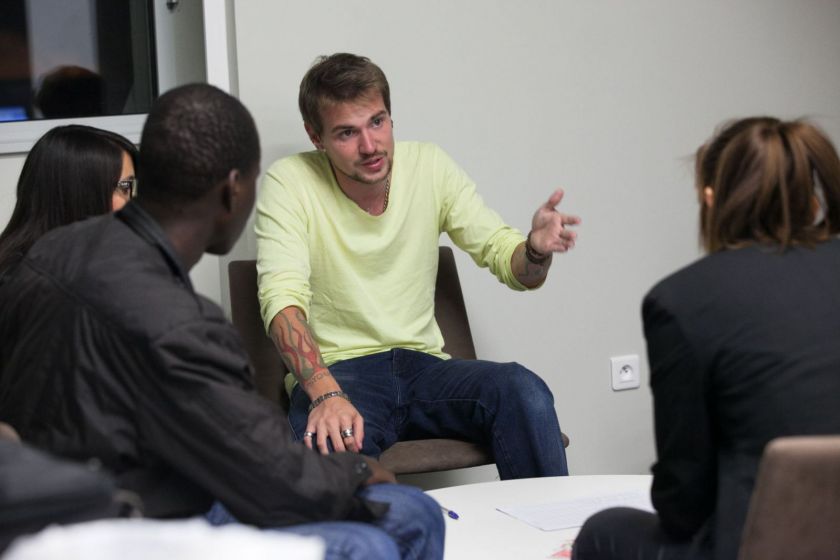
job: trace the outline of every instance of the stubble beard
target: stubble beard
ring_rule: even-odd
[[[391,172],[393,164],[393,159],[387,152],[383,152],[372,157],[384,157],[386,163],[383,169],[384,173],[381,177],[374,179],[364,175],[354,168],[352,173],[348,173],[333,165],[334,169],[336,169],[344,176],[358,183],[369,185],[375,185],[385,180]],[[361,162],[356,162],[357,164]]]

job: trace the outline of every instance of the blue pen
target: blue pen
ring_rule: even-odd
[[[446,508],[442,506],[440,506],[443,512],[445,512],[447,516],[455,520],[459,520],[459,516],[456,512]]]

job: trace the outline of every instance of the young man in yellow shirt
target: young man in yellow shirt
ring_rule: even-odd
[[[358,451],[375,456],[400,439],[452,437],[481,442],[492,448],[501,479],[567,474],[566,460],[551,392],[540,378],[519,364],[450,359],[442,350],[443,340],[434,317],[434,293],[440,233],[447,232],[452,241],[514,290],[534,289],[544,282],[554,252],[565,252],[574,246],[576,234],[568,228],[581,220],[554,210],[564,194],[558,189],[536,213],[527,239],[484,205],[471,180],[441,149],[432,144],[393,141],[389,86],[383,72],[369,60],[349,53],[320,58],[302,80],[299,103],[306,130],[316,150],[281,159],[267,171],[257,205],[259,294],[264,322],[291,372],[287,382],[291,400],[290,422],[297,437],[327,453],[330,449]]]

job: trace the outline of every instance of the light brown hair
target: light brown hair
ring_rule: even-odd
[[[332,55],[319,57],[305,75],[300,85],[299,96],[299,108],[304,121],[320,136],[323,130],[320,109],[324,103],[332,103],[355,100],[364,97],[374,91],[379,93],[389,114],[391,110],[389,85],[385,76],[381,69],[367,58],[347,53],[337,53]]]
[[[698,149],[696,160],[696,182],[701,193],[706,186],[712,189],[714,202],[709,206],[701,202],[701,237],[706,250],[712,252],[757,243],[777,246],[782,249],[794,245],[812,246],[840,232],[840,160],[830,138],[816,126],[803,120],[785,121],[770,117],[754,117],[726,123],[712,139]],[[817,201],[821,209],[821,219],[814,220]]]

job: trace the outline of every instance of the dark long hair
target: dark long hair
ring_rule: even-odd
[[[803,120],[785,121],[770,117],[752,117],[728,123],[707,143],[698,150],[696,164],[697,188],[711,187],[714,196],[711,208],[701,203],[701,234],[706,251],[713,252],[757,242],[784,248],[794,245],[812,246],[840,233],[840,159],[829,137],[814,125]]]
[[[121,175],[123,150],[128,153],[136,165],[137,161],[137,149],[129,140],[115,133],[82,125],[68,125],[53,128],[37,141],[26,158],[17,186],[17,201],[9,222],[0,236],[0,275],[24,255],[40,236],[54,228],[90,217],[111,212],[112,196]]]

